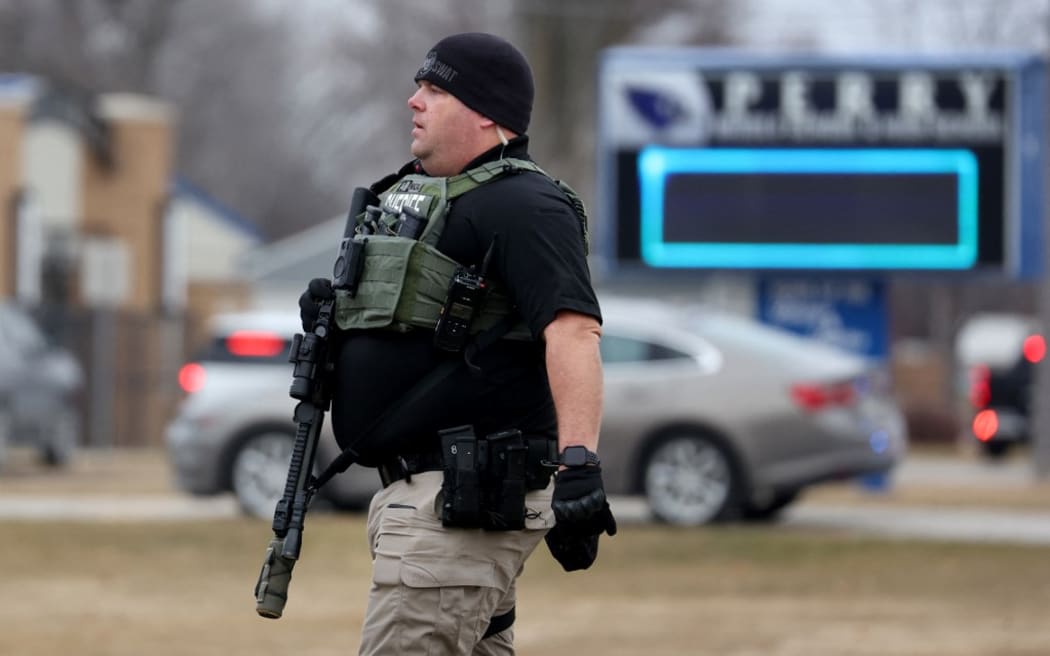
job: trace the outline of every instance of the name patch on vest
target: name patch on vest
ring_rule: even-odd
[[[391,194],[384,200],[384,210],[395,214],[399,213],[406,206],[425,215],[428,214],[431,196],[425,194],[396,192]]]

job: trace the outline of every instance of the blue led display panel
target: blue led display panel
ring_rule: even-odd
[[[795,269],[968,269],[977,261],[978,164],[973,154],[966,150],[870,149],[678,149],[653,146],[643,149],[638,158],[641,225],[641,256],[652,267],[693,267],[697,261],[713,267],[748,267]]]

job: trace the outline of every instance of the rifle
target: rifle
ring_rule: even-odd
[[[265,618],[276,619],[282,617],[293,567],[300,554],[306,512],[320,484],[313,475],[316,451],[325,414],[330,407],[333,364],[330,333],[334,328],[335,298],[321,301],[317,320],[309,331],[294,336],[288,359],[294,365],[290,396],[298,401],[293,416],[296,423],[296,434],[284,492],[275,509],[272,525],[273,535],[269,543],[255,590],[257,614]],[[347,220],[333,272],[333,289],[346,291],[354,295],[364,260],[364,250],[367,239],[354,240],[356,220],[367,206],[379,202],[375,194],[366,188],[359,187],[354,190]]]

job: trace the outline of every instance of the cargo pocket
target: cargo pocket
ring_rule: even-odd
[[[399,586],[396,616],[385,620],[399,624],[401,647],[405,653],[417,653],[421,645],[427,645],[427,654],[469,653],[484,631],[502,595],[493,562],[464,557],[440,558],[417,556],[397,557],[378,555],[373,566],[373,580],[377,586]]]

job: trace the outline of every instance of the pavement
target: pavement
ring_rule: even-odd
[[[801,504],[786,512],[781,524],[795,529],[830,529],[883,537],[929,539],[952,541],[1050,545],[1050,511],[1024,511],[997,509],[946,508],[939,506],[896,508],[888,508]]]
[[[974,542],[993,542],[1050,545],[1050,508],[961,507],[938,505],[881,506],[826,503],[800,503],[785,511],[782,524],[788,527],[803,529],[815,528],[841,530],[885,537],[914,538]],[[971,493],[990,492],[1012,492],[1022,496],[1037,485],[1032,465],[1026,458],[996,464],[980,460],[949,457],[908,458],[894,473],[892,485],[906,490],[916,488],[953,490],[964,489]]]
[[[1028,508],[850,503],[824,499],[811,502],[805,498],[784,512],[779,525],[792,530],[836,530],[884,537],[1050,545],[1050,508]],[[99,493],[67,493],[60,494],[24,493],[0,495],[0,520],[45,521],[195,521],[236,518],[241,514],[232,495],[198,498],[176,492],[139,494]],[[904,490],[921,484],[925,488],[1007,490],[1022,495],[1035,483],[1030,465],[1022,460],[991,466],[980,461],[946,457],[909,458],[895,473],[891,485]],[[637,497],[614,497],[609,501],[619,521],[626,524],[652,521],[645,499]]]
[[[225,519],[237,517],[240,513],[236,500],[230,495],[202,498],[174,494],[170,495],[109,495],[71,496],[33,495],[0,496],[0,520],[65,521],[163,521]]]
[[[809,502],[804,499],[785,511],[778,524],[793,530],[832,530],[884,537],[974,542],[990,542],[1050,545],[1050,509],[1014,509],[998,507],[953,507],[942,505],[880,505],[849,503]],[[907,489],[922,485],[925,489],[941,487],[947,490],[963,487],[980,490],[1015,490],[1022,492],[1033,485],[1033,474],[1030,464],[1022,460],[995,464],[973,460],[922,457],[906,461],[894,473],[892,486]],[[651,521],[651,516],[644,499],[635,497],[611,498],[611,506],[618,520],[625,523]],[[872,499],[877,500],[879,491],[871,491]]]

